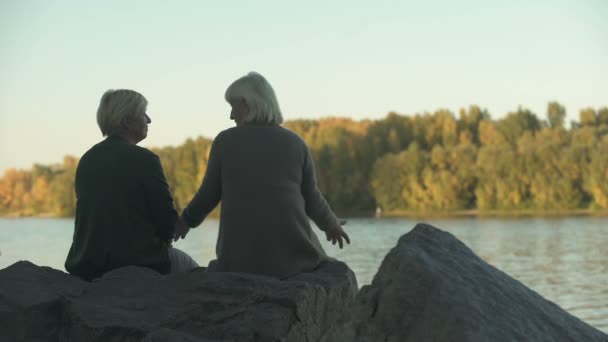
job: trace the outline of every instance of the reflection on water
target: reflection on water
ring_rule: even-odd
[[[425,221],[455,235],[483,259],[512,276],[571,313],[603,331],[608,332],[608,236],[608,218],[575,218],[543,219],[534,218],[528,219],[431,219]],[[73,221],[57,219],[0,219],[0,270],[19,260],[26,259],[40,265],[45,265],[64,270],[63,263],[70,244],[73,230]],[[353,244],[342,250],[325,242],[320,233],[319,236],[328,254],[348,263],[356,274],[360,286],[370,283],[383,258],[396,243],[399,237],[413,228],[417,221],[409,219],[350,219],[346,227]],[[213,259],[218,222],[214,220],[208,220],[201,226],[191,231],[186,240],[179,241],[175,246],[189,253],[203,266]]]

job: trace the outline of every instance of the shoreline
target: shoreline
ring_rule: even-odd
[[[386,212],[379,215],[373,215],[377,217],[408,218],[416,217],[445,218],[475,217],[478,218],[529,218],[533,217],[544,218],[573,217],[585,216],[588,217],[608,217],[608,210],[576,209],[560,210],[556,209],[548,210],[484,210],[473,209],[469,210],[441,211],[407,211],[399,210]]]
[[[542,218],[577,217],[581,216],[592,217],[608,217],[608,210],[579,209],[559,210],[486,210],[472,209],[468,210],[440,211],[417,211],[397,210],[384,212],[379,215],[372,212],[353,212],[337,215],[342,218],[535,218],[533,217]],[[0,214],[0,218],[7,219],[32,218],[42,218],[73,219],[73,216],[57,216],[50,213],[31,215],[20,213],[9,213],[5,214]],[[213,219],[218,217],[209,217]]]

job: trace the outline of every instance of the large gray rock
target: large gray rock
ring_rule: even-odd
[[[325,264],[315,272],[304,274],[282,281],[267,277],[232,273],[196,272],[164,276],[146,268],[128,267],[112,271],[90,284],[63,272],[22,261],[0,271],[0,341],[185,341],[315,341],[335,323],[345,307],[352,303],[357,291],[356,280],[352,271],[342,262],[334,261]]]
[[[385,258],[371,285],[362,288],[348,314],[322,338],[324,342],[345,341],[511,341],[608,341],[608,336],[578,319],[509,276],[480,259],[466,246],[452,235],[425,224],[418,224],[412,231],[402,236],[397,245]]]

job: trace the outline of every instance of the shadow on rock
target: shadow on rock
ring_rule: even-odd
[[[195,272],[163,276],[147,268],[127,267],[115,270],[90,283],[56,270],[22,261],[0,271],[0,340],[5,341],[282,341],[315,341],[334,324],[341,315],[344,307],[352,304],[358,287],[353,272],[342,262],[334,261],[323,264],[318,270],[282,281],[268,277],[233,273]]]

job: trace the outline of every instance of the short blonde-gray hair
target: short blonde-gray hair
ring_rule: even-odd
[[[146,111],[148,102],[144,96],[136,91],[125,89],[117,89],[119,90],[110,89],[102,95],[97,112],[97,122],[101,131],[103,136],[110,136],[115,134],[122,130],[122,124],[128,118],[133,117]]]
[[[245,124],[249,123],[260,124],[281,124],[283,120],[282,114],[274,91],[271,85],[263,76],[256,72],[251,72],[233,82],[227,89],[225,93],[225,97],[226,101],[239,97],[243,98],[249,109],[249,114],[242,120]]]

